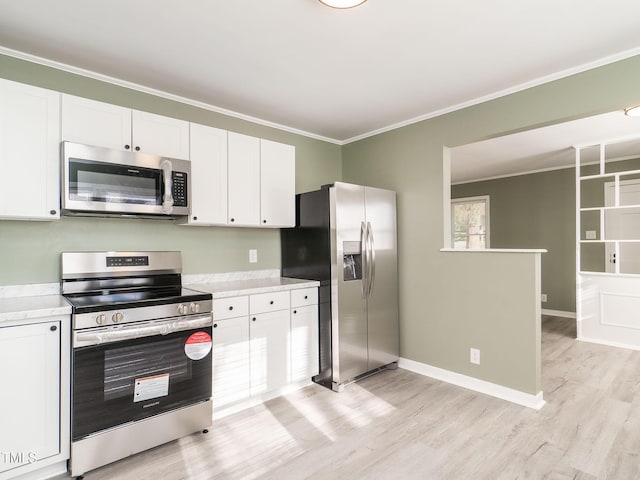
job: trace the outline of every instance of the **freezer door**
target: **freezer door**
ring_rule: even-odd
[[[370,278],[368,287],[369,295],[367,301],[368,323],[368,362],[367,371],[398,361],[399,353],[398,287],[397,278],[396,198],[395,192],[387,190],[369,187],[365,187],[365,198],[366,220],[368,228],[368,244],[372,251],[371,255]]]
[[[332,381],[337,384],[344,383],[363,373],[368,372],[366,302],[363,296],[363,271],[362,238],[364,234],[365,218],[365,187],[337,182],[330,190],[332,253],[331,279],[332,283]]]

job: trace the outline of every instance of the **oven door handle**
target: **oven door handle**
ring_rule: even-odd
[[[95,328],[74,332],[73,339],[73,348],[83,347],[159,335],[167,335],[175,332],[203,328],[213,325],[212,314],[188,318],[178,317],[169,319],[157,320],[135,324]]]

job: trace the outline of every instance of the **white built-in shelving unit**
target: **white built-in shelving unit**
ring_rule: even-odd
[[[625,347],[640,349],[640,285],[640,127],[638,135],[633,137],[618,138],[587,145],[575,146],[576,162],[576,241],[578,337],[585,340]]]

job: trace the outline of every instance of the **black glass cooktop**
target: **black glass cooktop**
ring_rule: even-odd
[[[100,292],[66,294],[65,297],[74,308],[74,313],[85,313],[97,311],[142,307],[177,303],[187,303],[197,301],[211,300],[211,294],[180,287],[162,289],[118,290],[107,290]]]

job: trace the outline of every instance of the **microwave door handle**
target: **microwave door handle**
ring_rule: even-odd
[[[170,160],[164,159],[161,163],[161,168],[163,173],[164,193],[162,203],[162,207],[163,213],[168,214],[172,213],[174,202],[172,191],[173,182],[172,179],[172,164]]]

